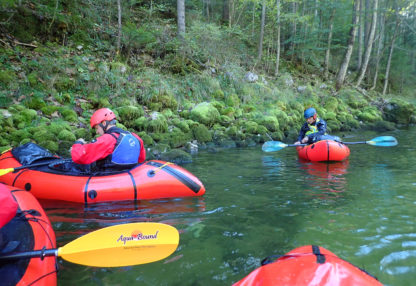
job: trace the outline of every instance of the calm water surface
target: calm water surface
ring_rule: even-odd
[[[119,268],[93,268],[73,264],[59,259],[58,285],[230,285],[244,277],[260,265],[260,261],[268,255],[281,254],[302,245],[314,244],[327,248],[342,258],[366,270],[378,278],[385,285],[415,285],[416,277],[416,230],[415,226],[416,204],[416,128],[385,134],[375,133],[345,134],[344,141],[360,141],[383,135],[394,135],[399,141],[399,146],[387,148],[364,145],[350,145],[351,155],[347,162],[330,164],[300,162],[294,149],[290,147],[274,153],[263,153],[260,147],[222,150],[216,153],[202,152],[194,157],[194,163],[183,166],[201,179],[207,190],[205,197],[196,198],[147,201],[135,205],[129,202],[97,205],[88,208],[71,204],[43,203],[56,231],[58,245],[62,246],[81,235],[106,226],[130,222],[159,222],[172,225],[180,231],[180,243],[178,248],[169,258],[149,264]]]

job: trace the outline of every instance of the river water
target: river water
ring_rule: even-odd
[[[354,134],[339,134],[347,141],[361,141],[384,135],[392,135],[398,139],[399,145],[395,147],[376,147],[363,144],[350,146],[351,154],[348,161],[333,164],[300,162],[294,149],[289,147],[274,153],[263,153],[260,146],[222,150],[215,153],[201,152],[194,157],[194,162],[183,166],[203,181],[207,191],[205,197],[147,201],[134,205],[130,202],[101,204],[89,207],[70,204],[43,202],[56,232],[58,246],[62,246],[81,235],[106,226],[130,222],[159,222],[172,225],[180,231],[180,241],[178,249],[166,259],[148,264],[119,268],[96,268],[77,265],[59,259],[60,269],[58,276],[58,285],[229,285],[243,278],[260,265],[260,261],[267,256],[284,253],[299,246],[313,244],[324,247],[346,260],[374,275],[385,285],[414,285],[416,278],[416,229],[415,225],[416,205],[416,128],[386,133],[365,132]]]

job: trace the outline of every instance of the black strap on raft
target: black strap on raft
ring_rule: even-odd
[[[316,262],[320,264],[324,264],[325,262],[325,257],[320,251],[319,246],[313,245],[312,246],[312,251],[315,256],[316,256],[317,260]]]
[[[273,263],[274,262],[279,258],[285,256],[283,255],[273,255],[269,256],[265,258],[261,261],[261,265],[263,266],[267,264]]]
[[[184,174],[178,170],[175,169],[168,166],[165,166],[161,169],[163,170],[176,178],[184,184],[190,189],[194,192],[197,193],[201,188],[202,187]],[[164,165],[158,162],[150,161],[146,164],[155,167],[160,167]]]

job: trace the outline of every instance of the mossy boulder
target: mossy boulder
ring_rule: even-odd
[[[143,140],[143,143],[145,147],[146,149],[146,147],[154,144],[154,142],[151,136],[144,132],[140,132],[138,133],[139,137]]]
[[[376,108],[376,107],[370,106],[365,108],[359,113],[358,114],[358,119],[362,120],[364,122],[373,122],[377,121],[382,120],[381,112]]]
[[[240,99],[237,94],[232,94],[228,96],[227,96],[225,100],[226,105],[232,107],[238,107],[240,104]]]
[[[216,108],[211,104],[207,102],[204,102],[197,105],[191,110],[190,119],[194,120],[207,126],[213,126],[220,118],[220,114]]]
[[[135,119],[132,126],[135,130],[140,131],[145,131],[147,128],[148,123],[148,119],[144,117],[140,117],[140,118]]]
[[[46,102],[44,100],[41,96],[43,96],[40,94],[38,95],[34,95],[30,97],[24,102],[25,106],[31,109],[37,110],[41,110],[43,107],[47,106]]]
[[[241,128],[244,133],[253,134],[257,134],[258,132],[259,125],[256,122],[248,120],[249,121],[243,121],[241,125]]]
[[[334,112],[336,111],[338,106],[338,102],[337,98],[332,96],[333,97],[328,97],[325,99],[324,108],[328,111]]]
[[[191,163],[192,161],[192,156],[188,153],[184,151],[179,149],[175,149],[161,154],[160,159],[166,161],[171,162],[177,164]]]
[[[180,147],[185,146],[185,144],[193,139],[192,134],[191,132],[187,133],[185,133],[181,130],[178,128],[174,128],[168,133],[167,134],[167,143],[169,143],[172,148],[176,148]]]
[[[48,150],[53,153],[54,153],[58,152],[59,148],[59,144],[57,142],[50,140],[46,140],[48,141],[43,141],[39,143],[40,146]]]
[[[60,131],[57,137],[59,140],[64,141],[74,142],[77,139],[74,134],[70,131],[63,129],[65,130]]]
[[[397,100],[393,100],[388,104],[384,107],[384,117],[386,120],[394,122],[400,124],[408,124],[412,121],[412,116],[415,115],[415,106],[409,103],[396,99]]]
[[[274,132],[279,130],[279,123],[276,117],[272,116],[265,116],[260,120],[259,124],[263,125],[264,126],[270,131]]]
[[[208,142],[212,141],[212,136],[207,127],[201,124],[194,126],[191,128],[193,133],[194,138],[199,142],[201,143]]]
[[[66,121],[75,123],[78,122],[78,116],[76,112],[72,109],[70,109],[67,107],[63,107],[59,109],[62,116]]]
[[[116,108],[120,121],[121,122],[125,125],[129,127],[131,127],[135,126],[135,120],[145,115],[142,107],[132,106],[134,105],[127,105],[129,106],[124,106],[117,108]]]
[[[168,124],[166,119],[162,114],[157,112],[153,112],[151,116],[151,120],[149,121],[147,125],[147,129],[149,132],[162,133],[167,132],[168,128]]]

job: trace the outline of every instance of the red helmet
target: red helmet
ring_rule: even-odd
[[[104,121],[110,121],[117,118],[116,117],[115,114],[110,109],[106,108],[102,108],[98,110],[94,112],[95,113],[91,116],[90,123],[91,128],[94,128],[94,126],[103,122]]]

